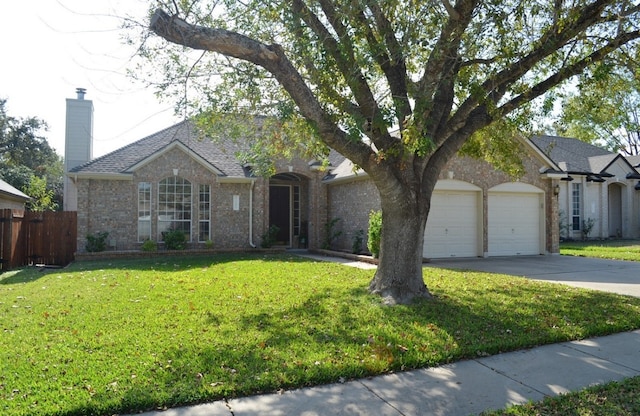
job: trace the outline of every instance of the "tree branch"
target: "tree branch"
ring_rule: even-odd
[[[278,45],[267,45],[237,33],[225,30],[192,25],[176,16],[171,16],[159,8],[151,18],[150,28],[154,33],[171,42],[195,49],[220,53],[224,55],[251,62],[264,68],[273,75],[289,94],[299,108],[303,116],[310,122],[314,124],[319,134],[327,144],[342,154],[347,155],[355,163],[363,167],[369,166],[369,158],[374,152],[363,143],[349,140],[345,132],[334,123],[330,116],[322,107],[313,93],[304,81],[302,77],[285,55],[283,49]]]

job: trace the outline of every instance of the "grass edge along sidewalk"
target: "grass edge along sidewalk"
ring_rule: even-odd
[[[425,280],[436,299],[409,306],[383,307],[378,297],[369,295],[366,289],[372,272],[280,254],[276,255],[227,255],[77,263],[66,269],[41,272],[28,269],[0,276],[0,325],[4,332],[0,340],[0,413],[7,415],[52,415],[129,413],[313,385],[429,366],[533,346],[624,331],[640,327],[640,300],[494,274],[425,269]]]

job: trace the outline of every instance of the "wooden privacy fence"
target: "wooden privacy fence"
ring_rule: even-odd
[[[6,270],[31,264],[38,264],[64,266],[73,261],[77,245],[77,217],[76,212],[69,211],[61,212],[33,212],[10,209],[0,209],[0,270]]]

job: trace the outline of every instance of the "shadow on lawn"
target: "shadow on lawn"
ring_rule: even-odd
[[[60,269],[54,268],[37,267],[33,266],[28,266],[21,269],[4,272],[0,274],[0,285],[6,285],[33,282],[50,273],[60,272]]]
[[[163,352],[162,362],[171,362],[171,369],[156,372],[157,387],[133,389],[126,394],[123,402],[126,411],[141,410],[151,407],[183,405],[321,384],[425,367],[546,344],[618,332],[640,327],[640,318],[637,312],[638,302],[621,302],[619,296],[547,285],[525,283],[492,288],[491,301],[486,300],[485,291],[480,288],[449,294],[435,290],[436,298],[411,305],[391,307],[376,306],[377,300],[364,289],[353,289],[347,303],[336,302],[336,294],[329,289],[312,294],[295,305],[275,313],[259,312],[241,317],[233,329],[220,329],[226,342],[195,350],[182,345]],[[236,345],[238,334],[255,333],[255,342],[251,345]],[[157,389],[170,392],[168,396],[158,396]],[[375,308],[367,313],[361,312],[366,305]]]

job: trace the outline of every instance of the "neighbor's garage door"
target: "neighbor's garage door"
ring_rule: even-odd
[[[534,255],[542,253],[541,237],[544,226],[542,219],[544,210],[542,206],[543,202],[542,193],[538,192],[530,192],[539,189],[530,185],[522,184],[504,184],[489,191],[488,196],[488,256]]]
[[[479,255],[479,208],[480,192],[460,190],[435,190],[431,202],[431,208],[425,230],[425,240],[423,248],[423,257],[428,258],[463,257],[474,257]]]

